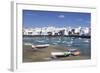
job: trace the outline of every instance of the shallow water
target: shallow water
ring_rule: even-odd
[[[91,46],[90,42],[91,44],[91,39],[84,38],[80,38],[68,37],[54,37],[48,38],[50,37],[24,37],[23,39],[23,43],[27,43],[36,44],[48,44],[53,45],[60,46],[68,48],[76,48],[80,50],[81,51],[81,55],[87,56],[91,56]]]

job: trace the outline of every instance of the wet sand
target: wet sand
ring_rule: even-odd
[[[49,61],[58,60],[56,61],[70,60],[83,60],[90,59],[90,56],[81,56],[83,55],[75,56],[71,56],[65,57],[54,59],[51,58],[51,52],[64,52],[68,50],[66,49],[69,49],[64,47],[51,45],[51,46],[45,48],[41,48],[36,50],[32,49],[33,48],[29,45],[23,45],[23,62],[38,62]]]

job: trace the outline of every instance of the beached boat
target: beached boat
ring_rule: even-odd
[[[32,45],[32,49],[34,49],[45,48],[51,45],[47,44],[43,44],[41,45]]]
[[[54,58],[61,57],[65,57],[70,55],[72,53],[70,52],[66,51],[68,52],[51,52],[51,56]]]
[[[71,52],[71,55],[76,56],[77,56],[81,54],[80,51],[75,51],[77,52]]]
[[[78,49],[68,49],[69,52],[73,52],[78,51]]]
[[[80,55],[81,54],[79,50],[77,49],[68,49],[69,52],[71,52],[71,55],[76,56]]]

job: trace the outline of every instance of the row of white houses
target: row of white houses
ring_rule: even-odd
[[[49,35],[51,32],[51,35],[60,35],[61,32],[63,35],[90,35],[90,31],[91,31],[89,27],[76,27],[78,28],[66,27],[58,28],[54,27],[50,26],[52,27],[48,27],[36,28],[23,28],[23,35]]]

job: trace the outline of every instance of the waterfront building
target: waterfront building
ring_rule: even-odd
[[[86,27],[76,27],[78,28],[66,27],[58,28],[54,27],[50,26],[52,27],[48,27],[36,28],[24,28],[23,31],[23,35],[89,35],[90,37],[90,28]]]

